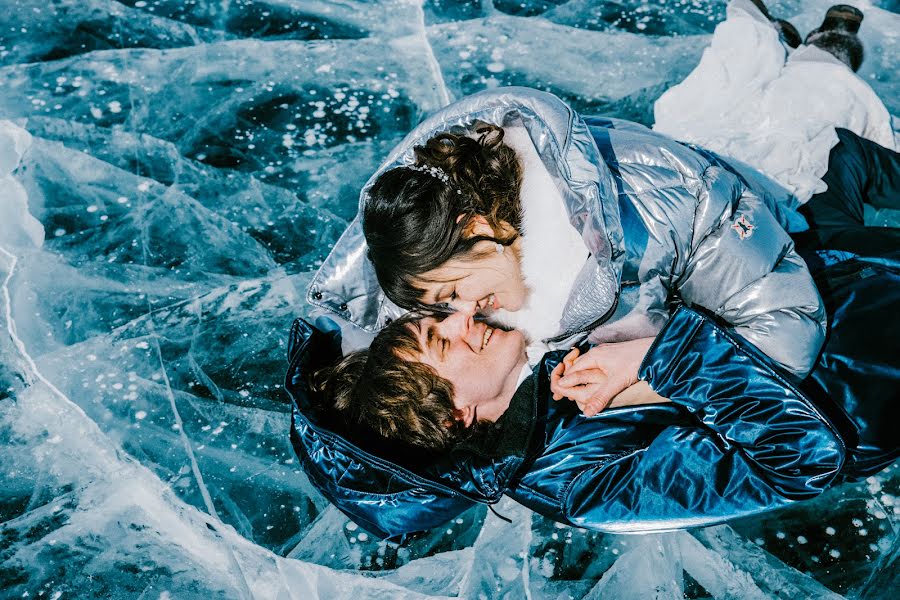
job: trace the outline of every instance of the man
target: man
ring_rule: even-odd
[[[312,481],[336,506],[373,533],[387,537],[427,529],[452,518],[476,502],[494,503],[504,494],[548,517],[564,523],[613,532],[645,532],[704,525],[763,511],[817,495],[841,473],[853,427],[849,422],[825,417],[820,402],[813,403],[756,349],[703,314],[684,308],[678,310],[650,347],[642,339],[619,346],[624,353],[646,354],[638,371],[620,374],[587,368],[566,374],[562,352],[549,352],[533,370],[527,367],[522,335],[488,327],[462,314],[399,320],[384,329],[368,352],[353,354],[325,373],[324,383],[308,386],[304,377],[327,359],[327,336],[298,320],[289,350],[293,359],[286,387],[296,403],[291,441]],[[609,376],[643,381],[657,396],[619,399],[620,404],[586,418],[575,402],[551,400],[602,383]]]

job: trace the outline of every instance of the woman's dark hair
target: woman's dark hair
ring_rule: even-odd
[[[442,133],[429,139],[425,144],[414,148],[416,166],[438,167],[448,176],[446,181],[432,174],[405,167],[394,168],[380,175],[369,190],[363,213],[363,229],[378,281],[387,296],[399,306],[410,309],[426,308],[420,299],[424,291],[415,284],[421,275],[438,267],[452,258],[469,255],[478,242],[487,240],[509,245],[518,235],[521,222],[520,194],[522,171],[514,150],[503,142],[503,128],[477,121],[472,127],[477,139],[464,134]],[[496,232],[516,230],[508,235],[464,237],[464,233],[475,217],[481,215]]]
[[[316,372],[312,378],[313,388],[321,392],[341,418],[350,426],[361,426],[384,437],[431,450],[446,450],[465,435],[465,427],[454,418],[453,385],[436,373],[432,367],[415,360],[421,350],[412,325],[420,316],[410,316],[396,320],[387,326],[378,334],[368,350],[351,353],[335,365]]]

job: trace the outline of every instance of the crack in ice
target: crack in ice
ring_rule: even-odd
[[[90,419],[80,406],[71,400],[39,371],[36,363],[28,352],[23,341],[17,336],[17,329],[11,308],[12,304],[9,289],[9,284],[14,274],[18,261],[17,257],[0,245],[0,252],[10,260],[9,272],[3,282],[2,291],[5,307],[5,315],[7,323],[7,330],[22,359],[26,361],[29,371],[26,375],[30,375],[33,379],[25,384],[32,385],[35,379],[47,386],[53,393],[69,404],[88,420]]]
[[[441,106],[444,106],[450,103],[450,95],[446,85],[440,65],[434,53],[433,48],[428,38],[427,30],[427,26],[425,22],[425,15],[423,3],[418,3],[418,11],[422,28],[421,35],[425,49],[425,58],[435,80]]]

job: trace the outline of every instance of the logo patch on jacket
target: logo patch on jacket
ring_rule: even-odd
[[[731,226],[733,230],[735,230],[741,240],[747,239],[752,236],[755,226],[747,219],[745,215],[741,215]]]

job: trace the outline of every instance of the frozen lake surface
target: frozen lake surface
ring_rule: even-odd
[[[282,388],[288,326],[309,310],[303,299],[307,282],[356,210],[358,189],[393,145],[426,114],[455,98],[493,85],[530,85],[555,92],[584,112],[624,117],[650,124],[652,101],[691,70],[724,12],[723,1],[450,0],[372,2],[297,0],[5,0],[0,11],[0,117],[17,123],[0,125],[0,598],[354,598],[462,597],[467,598],[895,598],[900,585],[900,472],[895,466],[866,481],[835,487],[819,498],[766,516],[688,532],[626,537],[561,527],[508,501],[497,506],[510,525],[479,506],[454,522],[399,546],[373,539],[326,503],[299,468],[288,441],[289,406]],[[861,32],[868,56],[861,72],[895,115],[900,114],[900,17],[896,0],[856,2],[867,14]],[[820,22],[828,0],[783,0],[769,5],[805,33]]]

